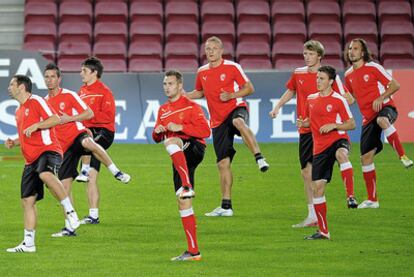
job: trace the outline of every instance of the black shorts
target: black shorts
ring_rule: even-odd
[[[57,175],[59,170],[62,163],[62,156],[58,153],[51,151],[47,151],[42,153],[40,157],[35,161],[29,165],[25,165],[22,176],[21,185],[21,199],[26,198],[32,196],[36,196],[36,201],[43,199],[44,193],[43,181],[39,177],[40,173],[45,172],[50,172]]]
[[[382,129],[377,123],[376,117],[370,122],[362,127],[360,143],[360,148],[361,156],[375,149],[376,150],[376,154],[380,153],[383,148],[383,144],[381,139]],[[390,106],[386,106],[379,112],[377,117],[383,117],[387,117],[391,124],[395,122],[398,116],[398,113],[395,107]]]
[[[233,119],[238,118],[242,118],[247,124],[249,116],[247,109],[244,107],[238,107],[230,113],[226,120],[222,124],[217,127],[212,129],[214,149],[216,154],[217,159],[216,161],[218,162],[228,157],[232,160],[236,152],[233,146],[234,138],[235,134],[240,136],[240,133],[237,128],[233,124]]]
[[[93,134],[93,138],[95,142],[102,146],[104,149],[108,149],[112,144],[114,140],[114,137],[115,133],[105,128],[90,128]],[[90,167],[95,169],[95,170],[99,172],[101,163],[101,162],[91,154],[91,158]]]
[[[340,139],[332,144],[332,145],[322,152],[314,156],[313,160],[312,173],[312,181],[323,180],[321,179],[327,180],[327,183],[329,183],[331,179],[334,165],[336,161],[336,151],[340,148],[345,148],[350,152],[350,142],[346,139]]]
[[[60,180],[64,180],[70,178],[75,178],[78,174],[77,167],[81,156],[86,154],[87,155],[91,154],[85,151],[82,145],[82,141],[89,136],[87,132],[83,132],[77,136],[68,150],[64,153],[63,162],[58,175]]]
[[[195,183],[195,171],[198,165],[200,164],[204,157],[205,151],[206,146],[202,143],[194,139],[188,140],[182,140],[185,146],[184,153],[187,163],[189,174],[190,182],[194,189]],[[173,178],[175,190],[176,192],[182,185],[181,179],[177,170],[173,167]]]
[[[311,132],[303,134],[300,134],[299,141],[299,156],[301,167],[301,169],[304,169],[307,165],[308,163],[312,164],[313,156],[313,141],[312,134]]]

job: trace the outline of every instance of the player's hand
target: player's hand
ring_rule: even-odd
[[[14,140],[9,138],[7,138],[7,139],[4,143],[5,147],[8,149],[10,149],[14,147],[15,145]]]
[[[326,124],[321,127],[319,131],[320,131],[321,134],[325,134],[331,132],[331,131],[336,129],[337,127],[338,126],[334,123],[329,123],[331,124]]]
[[[379,96],[373,103],[372,105],[373,109],[375,112],[379,112],[382,108],[383,103],[384,99],[383,96]]]
[[[296,126],[299,128],[303,127],[304,121],[302,117],[300,117],[296,119]]]
[[[70,116],[67,114],[63,112],[61,112],[60,119],[60,124],[64,124],[72,121]]]
[[[169,124],[168,122],[167,129],[168,130],[172,132],[178,132],[182,131],[183,127],[182,125],[171,122]]]
[[[32,125],[24,130],[24,134],[28,137],[31,137],[32,133],[36,132],[38,129],[38,124],[36,123]]]
[[[226,102],[234,98],[234,96],[233,98],[234,93],[232,93],[225,91],[222,89],[221,90],[220,99],[222,102]]]
[[[155,133],[158,134],[168,131],[167,130],[163,125],[158,125],[154,130]]]
[[[272,111],[269,112],[269,116],[272,118],[276,118],[279,113],[279,108],[275,107]]]

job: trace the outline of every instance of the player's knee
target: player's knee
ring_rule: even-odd
[[[39,178],[45,183],[47,184],[50,179],[54,177],[54,174],[52,172],[46,171],[44,172],[43,172],[39,174]]]
[[[90,150],[94,150],[96,146],[96,143],[89,137],[82,140],[82,145],[85,149]]]
[[[348,157],[347,152],[345,149],[338,149],[335,154],[336,160],[341,163],[346,162],[348,161]]]
[[[234,118],[232,121],[232,123],[234,126],[235,127],[239,130],[245,127],[246,125],[243,119],[241,118]]]
[[[221,170],[225,170],[230,168],[230,161],[227,157],[226,159],[223,159],[218,162],[217,165],[220,171]]]
[[[165,140],[164,141],[164,146],[167,147],[170,145],[176,145],[181,148],[182,148],[183,144],[182,140],[180,138],[174,137],[170,137],[172,138],[169,138]]]
[[[385,128],[389,127],[390,123],[387,117],[382,116],[378,116],[376,120],[378,125],[382,128],[384,129]]]

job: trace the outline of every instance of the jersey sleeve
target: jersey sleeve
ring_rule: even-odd
[[[72,106],[73,106],[78,113],[79,114],[83,113],[84,111],[88,109],[88,107],[85,103],[79,96],[78,94],[74,93],[70,93],[71,97],[70,96]]]
[[[343,97],[342,96],[339,100],[339,114],[344,121],[346,121],[352,118],[353,118],[353,116],[351,112],[350,108],[345,98]]]
[[[290,78],[287,82],[286,84],[286,88],[293,91],[296,91],[296,86],[295,75],[293,72]]]
[[[187,135],[197,138],[206,138],[210,136],[210,128],[202,110],[202,108],[198,105],[193,103],[193,107],[191,115],[191,120],[188,124],[183,124],[183,128],[182,132]]]
[[[44,120],[55,114],[56,115],[57,115],[56,111],[53,110],[53,109],[45,100],[40,97],[37,97],[35,98],[36,102],[35,109],[43,119]]]
[[[244,72],[242,68],[239,64],[236,64],[234,68],[235,75],[234,78],[236,82],[240,88],[249,81],[248,77],[247,76]]]
[[[376,65],[374,68],[373,72],[377,78],[380,83],[386,88],[389,83],[392,79],[392,77],[381,65],[377,64]]]

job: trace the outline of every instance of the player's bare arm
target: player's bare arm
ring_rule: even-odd
[[[171,122],[169,124],[168,122],[167,129],[168,130],[172,132],[179,132],[183,130],[183,126],[182,125]]]
[[[158,125],[154,130],[155,133],[158,134],[168,131],[167,130],[163,125]]]
[[[301,117],[299,118],[297,118],[296,123],[297,127],[300,128],[306,128],[310,127],[310,122],[309,118],[304,119]]]
[[[16,146],[19,146],[20,144],[20,142],[18,138],[14,139],[8,138],[7,139],[4,143],[5,147],[8,149],[10,149]]]
[[[356,123],[355,125],[355,120],[352,118],[351,118],[342,123],[343,124],[336,123],[332,123],[323,125],[320,129],[320,133],[323,134],[329,133],[330,132],[334,130],[345,131],[351,130],[355,129]]]
[[[281,107],[285,104],[290,100],[291,100],[296,93],[297,92],[289,89],[287,89],[279,100],[279,101],[276,105],[273,110],[269,112],[269,116],[272,118],[276,118],[279,113]]]
[[[352,105],[355,101],[355,99],[351,93],[347,92],[345,92],[342,96],[345,98],[348,104],[348,105]]]
[[[222,90],[224,89],[221,90],[220,99],[223,102],[225,102],[235,98],[241,98],[250,95],[254,92],[254,88],[252,83],[249,81],[250,82],[246,82],[239,91],[233,93]]]
[[[204,93],[203,91],[193,90],[193,91],[186,94],[186,96],[190,99],[199,99],[204,97]]]
[[[60,124],[60,117],[56,115],[53,115],[43,121],[38,122],[30,126],[24,130],[24,134],[28,137],[31,137],[31,134],[35,132],[40,129],[47,129],[55,126],[59,124]]]
[[[88,109],[79,114],[71,116],[63,112],[61,112],[60,119],[61,120],[60,124],[65,124],[65,123],[78,121],[79,122],[93,118],[94,114],[92,110],[89,107]]]
[[[397,91],[399,90],[400,86],[400,84],[394,79],[392,79],[388,85],[384,93],[377,98],[373,103],[373,110],[377,112],[379,112],[382,108],[383,103],[384,99],[388,98],[392,95]]]

